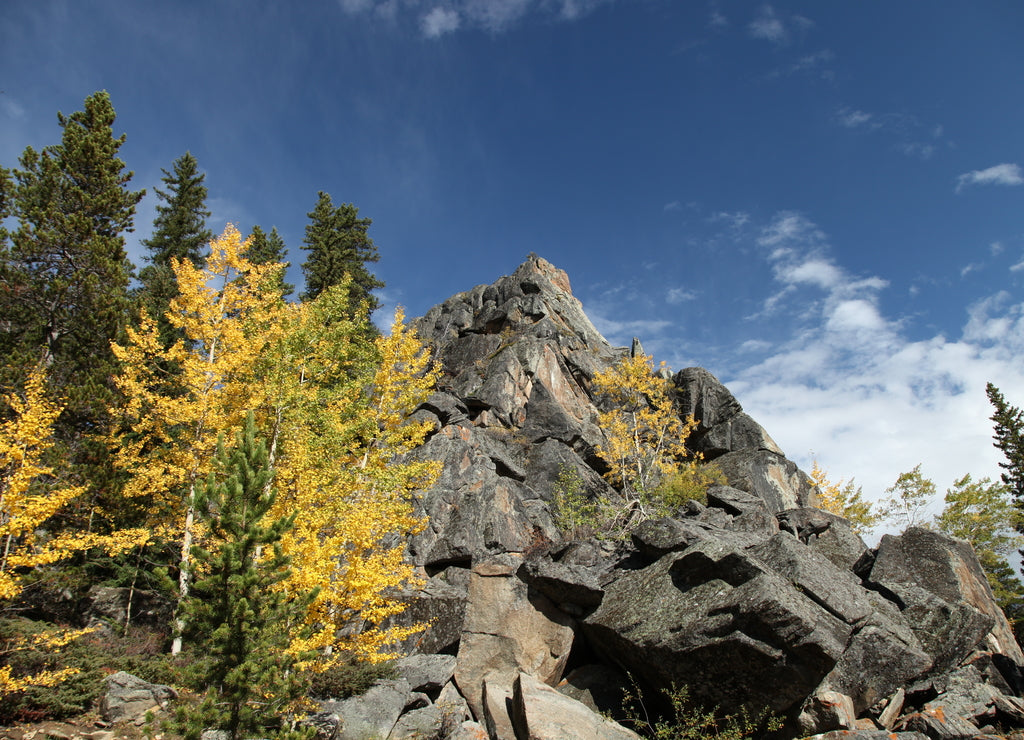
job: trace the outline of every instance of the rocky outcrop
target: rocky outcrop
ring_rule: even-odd
[[[414,455],[443,462],[436,485],[416,495],[429,526],[409,542],[409,555],[428,578],[402,619],[428,621],[431,627],[404,645],[416,655],[400,665],[403,697],[366,703],[325,707],[353,726],[394,738],[635,738],[621,707],[624,692],[641,690],[651,711],[658,711],[659,693],[686,684],[695,699],[728,712],[768,707],[785,721],[777,737],[921,738],[974,737],[1001,728],[1024,726],[1024,704],[1019,697],[1024,658],[969,545],[928,530],[912,529],[869,549],[845,519],[818,510],[813,484],[711,373],[695,367],[670,375],[679,412],[698,421],[689,445],[723,470],[727,483],[707,490],[707,504],[691,502],[670,517],[642,523],[627,541],[569,541],[556,525],[552,503],[561,476],[571,472],[585,495],[616,501],[619,495],[602,477],[606,467],[595,451],[603,439],[591,386],[594,374],[639,348],[613,348],[601,337],[572,295],[566,274],[533,255],[514,274],[454,296],[418,319],[417,330],[433,347],[444,372],[436,392],[414,413],[434,430]]]

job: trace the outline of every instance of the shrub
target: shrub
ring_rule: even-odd
[[[392,662],[371,663],[349,659],[343,661],[339,661],[322,671],[318,671],[315,666],[309,670],[309,693],[312,698],[323,700],[339,700],[364,693],[378,680],[395,678],[396,670]]]
[[[674,684],[670,690],[666,689],[661,692],[668,705],[667,717],[652,717],[637,684],[634,680],[632,689],[628,690],[624,698],[625,723],[630,724],[637,731],[655,740],[743,740],[747,738],[758,738],[782,728],[782,720],[767,709],[752,713],[747,707],[741,707],[739,711],[731,714],[722,712],[719,707],[706,708],[692,699],[688,687]]]
[[[569,539],[581,539],[592,536],[601,537],[609,536],[615,529],[615,510],[609,503],[599,497],[589,497],[585,489],[583,478],[575,468],[562,465],[553,488],[553,515],[556,526]]]
[[[727,483],[725,475],[718,466],[713,463],[699,464],[692,461],[661,480],[657,486],[648,495],[652,505],[662,517],[672,515],[676,510],[692,500],[707,505],[707,489],[714,485],[723,485]]]

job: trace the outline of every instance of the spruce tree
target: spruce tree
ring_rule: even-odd
[[[109,343],[120,336],[129,315],[128,286],[132,268],[125,251],[123,234],[132,230],[135,207],[145,193],[126,188],[132,177],[116,154],[126,138],[113,136],[114,110],[107,92],[96,92],[85,100],[84,110],[66,116],[57,113],[62,132],[61,143],[36,151],[29,146],[20,158],[10,193],[11,211],[19,223],[8,245],[0,242],[0,352],[4,365],[3,386],[18,385],[33,365],[44,365],[52,385],[68,400],[57,429],[58,435],[66,439],[101,430],[114,397],[110,382],[117,368]]]
[[[199,172],[197,162],[189,151],[173,162],[173,172],[164,171],[162,181],[167,187],[166,191],[157,189],[156,194],[165,203],[157,205],[157,215],[152,236],[141,243],[149,249],[148,265],[141,270],[139,275],[142,286],[137,295],[141,307],[157,320],[164,346],[169,346],[180,337],[180,332],[169,323],[165,315],[171,300],[179,294],[171,260],[187,260],[197,267],[202,264],[204,250],[213,233],[206,227],[206,220],[211,214],[205,205],[207,190],[204,184],[205,174]]]
[[[377,262],[379,257],[376,247],[367,233],[372,219],[358,217],[358,208],[351,204],[333,205],[330,195],[321,190],[314,210],[307,214],[311,221],[306,228],[303,249],[310,253],[302,267],[307,287],[301,298],[305,301],[313,300],[328,288],[341,283],[346,273],[351,276],[352,282],[349,294],[351,306],[367,305],[370,313],[380,306],[372,291],[384,287],[384,283],[376,278],[367,268],[367,263]]]
[[[204,666],[208,693],[200,706],[179,716],[186,738],[198,738],[205,728],[225,730],[230,738],[263,737],[281,730],[280,720],[289,703],[299,697],[303,688],[294,667],[297,657],[287,652],[293,625],[302,621],[316,592],[289,601],[275,586],[290,576],[289,559],[282,553],[281,538],[293,527],[297,512],[269,522],[266,517],[277,499],[266,447],[257,437],[253,412],[248,413],[243,431],[237,435],[233,449],[227,449],[221,436],[215,460],[215,471],[197,494],[197,508],[211,532],[209,549],[193,546],[193,555],[203,576],[196,581],[184,607],[189,635],[205,650],[209,660]]]
[[[249,246],[243,256],[252,263],[258,265],[270,263],[285,263],[285,270],[290,264],[287,260],[287,249],[275,226],[268,236],[259,225],[253,227],[249,237]],[[295,285],[284,282],[285,272],[283,269],[278,277],[276,287],[285,299],[294,292]]]
[[[986,393],[995,410],[991,418],[994,424],[994,445],[1002,451],[1006,461],[998,463],[1004,471],[1001,476],[1003,483],[1009,487],[1011,496],[1015,499],[1018,508],[1024,509],[1024,412],[1019,408],[1010,405],[996,386],[989,382],[986,387]],[[1018,530],[1024,532],[1024,527],[1018,525]]]

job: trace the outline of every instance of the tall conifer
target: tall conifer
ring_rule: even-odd
[[[286,270],[289,265],[286,245],[274,226],[268,236],[261,227],[257,225],[253,227],[248,240],[249,246],[243,256],[253,264],[260,265],[271,263],[283,263]],[[282,270],[278,278],[277,286],[282,296],[286,298],[294,292],[295,285],[284,282],[285,270]]]
[[[211,215],[205,204],[207,189],[204,184],[205,174],[199,172],[197,162],[189,151],[173,162],[173,172],[164,171],[162,180],[168,190],[156,190],[157,196],[166,203],[158,205],[153,235],[142,243],[151,252],[147,258],[150,263],[140,271],[141,288],[138,294],[140,304],[158,323],[162,341],[168,346],[180,337],[180,332],[170,325],[165,315],[172,299],[179,294],[171,263],[172,259],[187,260],[197,267],[202,264],[205,248],[213,234],[206,226],[206,219]]]
[[[132,268],[125,251],[124,233],[132,230],[135,207],[145,192],[127,189],[132,176],[117,154],[126,137],[112,135],[115,112],[107,92],[96,92],[85,100],[84,110],[65,116],[58,112],[58,121],[63,130],[61,143],[36,151],[30,147],[24,151],[11,193],[12,212],[19,222],[9,245],[0,243],[0,354],[4,359],[4,385],[10,387],[26,376],[28,369],[42,362],[51,381],[68,401],[57,432],[67,439],[102,428],[113,394],[110,381],[117,369],[109,343],[120,336],[129,314],[128,285]]]
[[[330,195],[321,190],[314,210],[307,214],[311,221],[306,228],[303,250],[310,252],[302,267],[307,286],[301,298],[306,301],[313,300],[328,288],[343,282],[343,276],[347,273],[352,279],[350,290],[351,305],[357,306],[365,302],[371,312],[380,306],[372,291],[384,287],[384,283],[376,278],[367,268],[367,264],[379,261],[378,250],[367,233],[372,219],[358,217],[358,208],[351,204],[333,205]]]
[[[1006,461],[998,463],[1004,472],[1001,477],[1004,484],[1008,486],[1018,508],[1024,509],[1024,411],[1009,404],[999,389],[991,383],[987,383],[986,394],[995,410],[991,418],[994,424],[994,445],[1003,452]],[[1024,532],[1024,527],[1019,526],[1018,530]]]

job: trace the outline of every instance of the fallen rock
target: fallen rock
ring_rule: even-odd
[[[338,740],[364,740],[369,737],[387,738],[394,727],[407,704],[411,692],[408,683],[403,679],[397,680],[379,680],[364,694],[339,701],[321,702],[321,713],[336,714],[340,719],[340,725],[337,736]]]
[[[177,699],[177,692],[169,686],[149,683],[122,670],[106,677],[106,691],[101,700],[100,711],[105,721],[115,723],[133,721],[145,715],[148,711],[165,708],[170,701]]]
[[[557,691],[551,687],[524,673],[520,673],[516,678],[512,703],[512,715],[516,736],[520,740],[639,740],[639,736],[630,730],[597,714],[583,704]]]
[[[505,685],[511,693],[511,685],[518,672],[525,671],[543,681],[558,682],[573,642],[573,621],[554,606],[550,600],[530,587],[515,575],[524,561],[521,555],[506,554],[500,558],[478,564],[473,568],[469,591],[469,604],[456,663],[455,680],[477,719],[484,717],[483,686],[486,677],[493,685]]]

